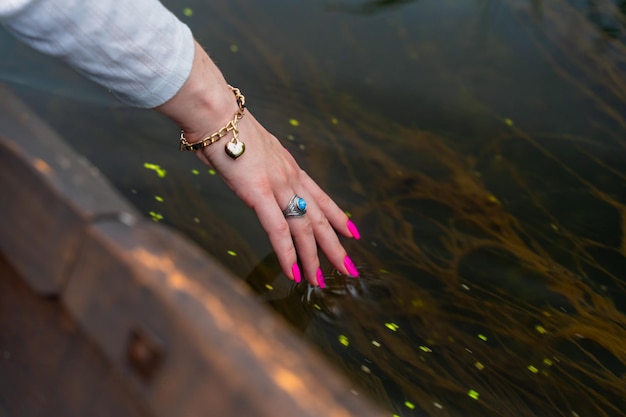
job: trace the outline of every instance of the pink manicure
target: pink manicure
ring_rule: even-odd
[[[292,274],[295,281],[295,282],[300,283],[301,281],[301,273],[297,263],[294,263],[291,269],[292,270]]]
[[[320,288],[325,288],[325,283],[323,274],[321,269],[319,268],[318,268],[316,276],[317,276],[317,282]]]
[[[352,260],[347,256],[344,259],[344,265],[346,268],[350,276],[354,277],[358,277],[358,271],[355,266]]]
[[[354,239],[359,240],[360,238],[360,234],[357,228],[354,223],[350,220],[348,220],[347,223],[347,227],[350,232],[354,238]]]

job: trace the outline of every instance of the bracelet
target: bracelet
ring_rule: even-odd
[[[227,85],[234,94],[237,102],[238,108],[234,115],[233,119],[216,132],[195,143],[189,143],[184,134],[184,130],[181,129],[179,151],[190,151],[194,152],[198,150],[211,145],[225,136],[232,131],[234,136],[225,146],[225,151],[231,158],[236,159],[244,153],[246,144],[238,139],[238,130],[237,125],[239,120],[244,116],[245,104],[245,98],[238,88]]]

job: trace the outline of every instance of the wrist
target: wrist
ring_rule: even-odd
[[[232,92],[221,73],[200,45],[195,41],[194,60],[190,74],[184,85],[172,98],[162,105],[155,109],[170,118],[181,127],[190,143],[196,142],[218,130],[233,118],[233,114],[238,110],[238,105]]]
[[[236,159],[243,154],[246,145],[238,140],[238,122],[243,118],[245,110],[245,98],[238,88],[228,86],[233,94],[238,107],[231,120],[223,126],[217,131],[209,135],[198,141],[189,141],[186,136],[186,132],[181,129],[180,144],[179,150],[183,151],[185,150],[194,152],[205,148],[215,143],[231,132],[233,138],[226,144],[225,148],[226,152],[231,158]]]

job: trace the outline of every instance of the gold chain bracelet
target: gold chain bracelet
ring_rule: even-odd
[[[229,85],[228,86],[234,94],[237,102],[238,108],[234,115],[233,119],[216,132],[195,143],[189,143],[184,134],[184,130],[181,129],[179,151],[190,151],[194,152],[198,150],[211,145],[225,136],[232,131],[234,137],[225,145],[225,151],[231,158],[236,159],[244,153],[246,144],[238,139],[238,129],[237,125],[239,120],[244,116],[245,104],[245,98],[238,88],[233,87]]]

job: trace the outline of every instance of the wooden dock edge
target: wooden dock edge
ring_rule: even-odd
[[[250,289],[199,248],[178,233],[144,218],[110,186],[94,167],[78,155],[51,129],[4,86],[0,85],[0,189],[3,194],[0,215],[0,253],[37,297],[44,299],[56,309],[67,311],[79,330],[86,335],[140,405],[151,416],[198,416],[202,415],[268,417],[289,416],[310,417],[382,416],[379,410],[363,398],[354,396],[346,379],[338,373],[310,346],[303,342],[281,318],[254,298]],[[17,335],[28,342],[29,334]],[[61,373],[65,370],[61,367],[53,372]],[[78,397],[66,401],[82,401]]]

